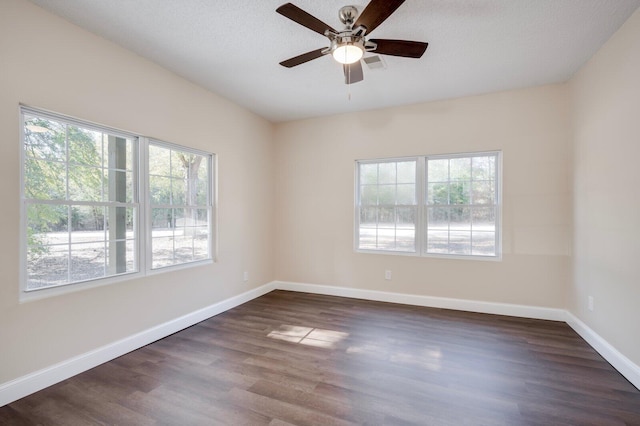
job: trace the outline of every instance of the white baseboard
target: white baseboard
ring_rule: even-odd
[[[464,311],[521,317],[559,321],[565,321],[565,310],[561,309],[511,304],[478,301],[408,294],[387,292],[343,287],[277,281],[273,283],[277,289],[361,299],[419,306],[450,309]]]
[[[269,283],[262,286],[196,311],[125,338],[35,372],[26,375],[0,385],[0,407],[85,371],[170,335],[195,324],[274,290],[274,283]]]
[[[331,286],[278,281],[273,281],[257,288],[191,313],[115,342],[5,383],[0,384],[0,407],[111,360],[242,304],[276,289],[336,296],[394,303],[485,313],[568,322],[570,326],[637,388],[640,389],[640,367],[628,359],[596,333],[570,313],[564,310],[551,308],[416,295]]]
[[[566,315],[566,322],[572,328],[591,346],[631,383],[640,390],[640,366],[634,363],[621,353],[598,334],[567,310]]]

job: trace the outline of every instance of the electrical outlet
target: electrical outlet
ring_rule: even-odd
[[[246,270],[243,274],[243,279],[246,283],[249,279],[249,272],[247,271]]]
[[[589,311],[594,311],[594,297],[592,296],[588,296],[588,307]]]
[[[391,280],[392,278],[392,271],[390,270],[385,270],[385,280]]]

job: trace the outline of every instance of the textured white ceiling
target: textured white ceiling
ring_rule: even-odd
[[[279,65],[279,61],[328,45],[326,38],[291,21],[274,11],[287,0],[31,0],[36,4],[163,66],[168,69],[249,109],[274,122],[443,99],[566,81],[588,60],[640,5],[640,0],[408,0],[373,33],[374,38],[404,39],[430,42],[421,60],[385,56],[386,68],[375,70],[364,67],[364,81],[350,86],[344,84],[342,69],[329,55],[288,70]],[[337,16],[339,7],[353,3],[361,12],[368,0],[292,0],[296,5],[337,29],[343,28]]]

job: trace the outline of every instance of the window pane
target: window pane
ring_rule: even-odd
[[[365,185],[361,187],[361,197],[360,201],[361,205],[377,205],[378,189],[378,185]]]
[[[133,238],[134,223],[137,212],[135,208],[131,207],[111,206],[106,208],[107,216],[106,224],[107,238],[111,240],[129,238]]]
[[[375,227],[377,222],[377,207],[362,207],[360,210],[360,225],[362,226]]]
[[[494,196],[495,192],[494,185],[492,181],[475,181],[472,183],[473,193],[473,204],[494,204]]]
[[[378,228],[377,241],[377,249],[386,250],[395,250],[396,246],[395,242],[396,240],[396,235],[395,228]]]
[[[403,162],[397,162],[397,183],[416,183],[416,161],[405,161]]]
[[[412,207],[398,207],[396,210],[396,249],[403,251],[415,251],[416,248],[415,235],[416,208]]]
[[[62,234],[62,243],[68,243],[67,225],[68,221],[68,208],[65,206],[46,204],[28,204],[26,209],[27,223],[27,238],[28,244],[33,246],[34,248],[38,246],[58,243],[60,239],[56,234]]]
[[[398,205],[416,205],[416,188],[414,184],[399,184],[397,187],[397,201],[396,199]]]
[[[379,169],[378,184],[396,184],[396,162],[386,162],[384,163],[379,163]]]
[[[429,229],[427,232],[427,252],[435,254],[449,254],[449,241],[448,237],[449,233],[447,230],[435,230]]]
[[[69,249],[68,245],[33,245],[29,244],[27,247],[27,288],[31,290],[35,289],[68,283],[68,271]]]
[[[450,229],[455,230],[471,230],[471,209],[466,207],[451,207],[449,211],[450,218]]]
[[[193,255],[194,260],[207,260],[210,256],[208,248],[208,227],[199,227],[196,232],[197,237],[193,241],[194,250]]]
[[[208,190],[209,186],[208,169],[208,163],[203,160],[203,163],[199,171],[196,183],[197,188],[196,189],[197,192],[196,203],[199,206],[207,206],[209,202],[209,198]]]
[[[135,162],[137,158],[134,148],[134,140],[105,134],[103,136],[103,167],[106,169],[116,169],[122,171],[134,171],[135,167]]]
[[[416,207],[396,207],[396,224],[398,228],[402,228],[413,229],[415,228],[416,216],[415,211],[416,213]]]
[[[75,201],[102,201],[103,177],[101,169],[93,167],[77,166],[69,166],[69,199]]]
[[[473,227],[474,231],[488,231],[495,232],[496,216],[496,211],[495,207],[476,207],[472,209],[472,213]]]
[[[171,151],[170,150],[150,144],[149,147],[149,174],[153,175],[169,177],[171,176],[171,166],[170,162],[171,156],[170,157]]]
[[[377,249],[377,229],[374,227],[365,226],[361,225],[359,229],[359,248],[364,249]]]
[[[453,158],[449,160],[450,174],[450,180],[471,180],[471,158]]]
[[[107,248],[107,264],[106,266],[108,271],[113,274],[118,273],[128,273],[136,271],[135,241],[131,240],[126,240],[124,241],[110,242]],[[114,254],[114,248],[116,251]]]
[[[449,253],[452,254],[466,255],[471,254],[471,232],[450,231],[449,236]]]
[[[79,128],[75,126],[68,126],[69,163],[96,167],[100,168],[102,165],[102,133]]]
[[[26,156],[38,159],[42,159],[58,161],[66,161],[66,125],[53,120],[25,115],[25,126],[24,130],[25,138],[25,142],[24,147]]]
[[[361,185],[377,184],[378,180],[378,164],[377,163],[373,164],[360,164],[359,169],[360,167],[360,177],[359,181]]]
[[[207,186],[202,186],[198,183],[208,183],[208,181],[200,181],[200,174],[207,175],[207,162],[205,156],[187,153],[179,153],[177,157],[179,161],[171,161],[174,168],[173,176],[178,178],[174,182],[174,190],[175,192],[179,182],[180,189],[178,191],[183,195],[179,201],[174,201],[174,204],[184,204],[193,206],[198,205],[198,200],[200,196],[200,190],[206,201]],[[180,170],[175,170],[176,166]],[[206,205],[206,202],[200,205]]]
[[[161,208],[153,208],[152,211],[152,226],[153,236],[156,236],[156,230],[160,230],[171,229],[175,227],[175,221],[173,215],[173,209]]]
[[[158,176],[154,175],[149,175],[149,190],[151,202],[155,204],[171,204],[171,178]]]
[[[474,180],[495,180],[495,156],[484,156],[480,157],[472,157],[472,171]]]
[[[427,221],[427,225],[429,229],[440,229],[449,230],[449,207],[429,207],[427,211],[428,211]]]
[[[177,179],[173,178],[175,179],[171,179],[171,189],[172,193],[171,204],[176,205],[186,205],[188,200],[187,201],[188,191],[187,182],[183,179]],[[196,197],[195,191],[194,187],[194,192],[189,194],[191,196]]]
[[[174,264],[174,244],[173,246],[174,238],[172,237],[153,237],[152,240],[152,249],[153,253],[152,262],[152,268],[158,268],[168,266]]]
[[[105,233],[104,228],[105,222],[104,207],[92,206],[75,206],[71,207],[72,217],[71,243],[90,242],[105,242]]]
[[[176,237],[174,243],[174,247],[175,259],[176,263],[184,263],[193,261],[194,243],[194,239],[190,236],[183,236],[181,237]]]
[[[104,187],[104,201],[111,201],[131,203],[133,202],[134,192],[134,178],[133,173],[119,170],[105,170],[103,179]]]
[[[495,256],[496,252],[495,243],[495,233],[491,232],[478,232],[474,231],[472,235],[472,254],[478,255],[491,256]]]
[[[428,188],[427,201],[428,204],[448,204],[449,190],[449,183],[428,183],[427,188]]]
[[[470,196],[470,182],[466,181],[452,181],[449,186],[449,204],[461,204],[463,205],[470,204],[471,201]]]
[[[106,249],[103,241],[98,243],[84,243],[71,245],[71,253],[70,278],[72,282],[77,281],[81,281],[100,278],[106,276],[105,265],[105,259]]]
[[[182,179],[186,178],[186,172],[190,164],[196,156],[192,154],[177,152],[173,150],[171,152],[171,176],[177,178]]]
[[[395,205],[396,199],[396,185],[378,185],[378,203],[381,205]]]
[[[448,182],[449,178],[449,159],[439,159],[433,160],[429,159],[427,163],[428,172],[428,176],[427,178],[428,182]]]
[[[378,227],[391,228],[395,227],[395,207],[378,207]]]
[[[42,200],[62,200],[66,199],[66,168],[64,163],[37,160],[27,157],[25,163],[25,185],[24,194],[26,198]]]

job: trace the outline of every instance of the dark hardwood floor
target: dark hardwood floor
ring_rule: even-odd
[[[640,425],[640,393],[564,323],[426,308],[290,292],[278,290],[72,378],[1,408],[0,425],[74,425],[97,424],[139,425],[156,424],[181,425],[342,425],[357,424],[380,425]]]

